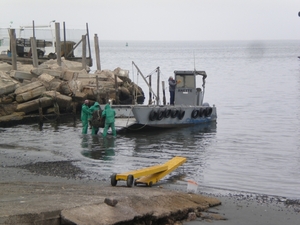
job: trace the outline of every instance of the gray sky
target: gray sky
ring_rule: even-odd
[[[297,14],[300,10],[300,0],[46,0],[1,0],[0,27],[9,27],[11,20],[13,27],[17,28],[21,25],[31,25],[34,19],[36,25],[48,25],[51,19],[61,23],[65,22],[67,28],[85,28],[85,23],[89,24],[90,35],[98,34],[100,40],[237,40],[300,39],[300,18]]]

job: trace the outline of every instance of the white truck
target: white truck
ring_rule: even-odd
[[[16,41],[17,55],[20,57],[31,57],[32,53],[31,47],[31,43],[30,39],[22,38],[18,38]],[[45,47],[52,46],[52,42],[50,41],[49,41],[38,39],[36,42],[37,52],[38,58],[40,58],[44,57],[45,53]]]

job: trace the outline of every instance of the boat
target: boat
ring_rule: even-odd
[[[211,105],[204,101],[205,83],[207,76],[206,71],[192,70],[175,70],[174,73],[175,80],[180,81],[176,86],[175,91],[175,101],[174,105],[164,104],[160,104],[159,97],[152,90],[150,86],[149,88],[153,93],[157,100],[156,106],[152,104],[148,105],[138,105],[138,104],[130,106],[131,110],[130,112],[132,116],[128,116],[128,122],[122,127],[128,130],[137,130],[149,128],[173,128],[193,126],[217,121],[217,110],[215,105]],[[202,79],[202,88],[197,87],[197,78],[199,75]],[[148,83],[138,68],[137,68],[147,84],[148,86]],[[115,110],[119,110],[118,106],[114,106]],[[159,66],[157,69],[159,75]],[[123,123],[124,125],[124,118]]]

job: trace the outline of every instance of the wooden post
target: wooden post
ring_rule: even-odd
[[[106,95],[106,103],[109,103],[109,92],[107,90]]]
[[[151,105],[152,103],[152,94],[151,90],[152,80],[152,75],[149,75],[149,88],[150,86],[149,91],[149,98],[148,105]]]
[[[39,126],[41,131],[43,124],[43,112],[42,105],[40,99],[39,100]]]
[[[33,26],[33,36],[35,39],[35,25],[34,20],[32,21],[33,25],[32,28]]]
[[[36,41],[35,37],[32,37],[30,38],[31,44],[32,57],[33,63],[33,67],[37,68],[38,66],[38,56],[37,52]]]
[[[86,33],[87,38],[89,53],[89,57],[91,60],[91,52],[90,41],[89,32],[88,23],[86,23],[86,25],[87,35]]]
[[[86,69],[86,35],[82,35],[82,69]]]
[[[57,59],[57,63],[60,67],[61,65],[61,49],[60,34],[60,23],[56,22],[55,25],[56,41],[56,49]]]
[[[162,81],[162,85],[163,97],[163,105],[166,105],[166,101],[165,92],[165,83],[166,82]]]
[[[10,34],[11,48],[10,47],[12,58],[12,68],[13,70],[17,70],[17,59],[16,44],[16,38],[15,29],[10,29],[10,33],[8,34]]]
[[[96,62],[97,66],[97,70],[101,70],[100,58],[100,54],[99,43],[97,34],[95,34],[94,39],[95,46]]]
[[[118,85],[117,81],[118,77],[115,73],[114,78],[115,76],[115,86],[116,100],[116,104],[119,105],[119,98]]]
[[[99,104],[100,103],[100,99],[99,86],[99,82],[98,75],[96,75],[96,87],[97,93],[96,100]]]
[[[73,116],[77,117],[76,116],[76,106],[77,106],[76,102],[72,100],[73,104],[72,103],[73,111]]]
[[[160,70],[158,66],[157,71],[157,95],[156,102],[157,100],[157,105],[159,105],[159,99],[160,101],[159,96],[159,89],[160,75]]]
[[[66,50],[66,33],[65,26],[65,22],[63,22],[63,30],[64,34],[63,32],[64,36],[64,58],[67,59]]]

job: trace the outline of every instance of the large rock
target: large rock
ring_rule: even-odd
[[[48,107],[53,106],[53,99],[48,97],[43,97],[41,98],[29,101],[24,103],[18,104],[16,111],[21,112],[27,113],[31,112],[36,111],[40,108],[38,107],[44,108]]]
[[[23,112],[15,112],[9,115],[1,116],[0,117],[0,122],[6,122],[11,121],[22,120],[24,117],[25,113]]]
[[[16,96],[17,95],[30,91],[39,87],[43,86],[43,84],[39,81],[35,81],[37,82],[33,82],[23,86],[18,87],[15,91]]]
[[[10,73],[10,76],[16,79],[23,80],[32,80],[30,79],[34,78],[38,76],[29,72],[16,70],[12,70]]]
[[[43,86],[39,86],[41,87],[38,87],[27,92],[23,93],[20,94],[16,96],[16,101],[19,103],[25,102],[30,100],[33,99],[34,99],[42,95],[46,90],[47,89]]]
[[[0,118],[4,116],[6,116],[12,114],[14,111],[15,113],[16,107],[17,109],[17,104],[15,103],[2,104],[4,103],[0,104]]]
[[[8,72],[12,69],[12,65],[8,64],[9,63],[0,62],[0,71]]]
[[[120,77],[125,77],[129,78],[129,70],[125,70],[120,68],[119,66],[118,68],[117,68],[112,72],[115,74]]]
[[[57,103],[60,109],[65,110],[69,110],[73,107],[71,107],[72,98],[68,96],[63,95],[58,92],[52,91],[48,91],[43,94],[43,96],[44,96],[52,98],[53,102],[53,103]]]
[[[1,71],[0,72],[0,95],[3,95],[8,94],[14,92],[16,87],[18,83],[18,82],[14,80],[8,75]]]

